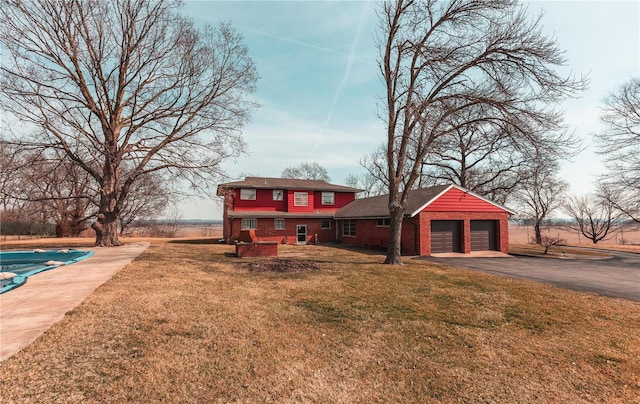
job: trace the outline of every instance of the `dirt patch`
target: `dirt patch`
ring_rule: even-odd
[[[278,272],[283,273],[300,272],[320,269],[319,264],[313,261],[307,260],[279,259],[272,259],[272,260],[253,262],[248,265],[249,270],[253,272]]]

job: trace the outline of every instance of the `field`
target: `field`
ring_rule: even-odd
[[[0,396],[3,402],[203,402],[322,402],[331,403],[376,402],[609,402],[640,403],[640,304],[411,260],[400,268],[381,265],[384,256],[374,253],[328,246],[281,246],[281,258],[295,260],[297,272],[249,271],[249,264],[271,262],[267,259],[239,259],[232,256],[232,247],[221,245],[157,242],[26,349],[0,364]]]

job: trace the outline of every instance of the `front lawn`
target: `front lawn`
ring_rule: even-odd
[[[552,286],[504,278],[407,259],[401,268],[382,265],[383,255],[326,246],[280,246],[283,258],[311,261],[308,268],[292,265],[297,272],[250,271],[248,263],[267,259],[239,259],[232,256],[232,246],[163,243],[152,246],[30,346],[0,365],[0,396],[3,402],[203,402],[321,402],[325,403],[384,402],[636,402],[640,394],[640,303],[563,290]]]

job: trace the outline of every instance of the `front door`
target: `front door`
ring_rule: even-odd
[[[297,244],[306,244],[307,242],[307,225],[297,225]]]

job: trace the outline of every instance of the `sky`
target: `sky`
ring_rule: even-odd
[[[247,154],[223,164],[223,168],[234,180],[246,175],[279,177],[283,169],[304,162],[316,162],[327,169],[331,183],[344,184],[347,175],[365,173],[358,161],[385,140],[384,123],[378,118],[379,98],[385,91],[376,63],[378,51],[375,45],[378,3],[370,1],[186,1],[182,11],[198,25],[228,22],[244,36],[245,43],[261,77],[252,98],[260,105],[242,132],[248,147]],[[640,76],[640,1],[531,1],[523,2],[532,16],[543,12],[542,24],[543,32],[554,37],[568,60],[566,73],[589,76],[590,86],[580,97],[562,104],[566,124],[583,143],[584,150],[570,161],[563,163],[561,176],[570,183],[572,194],[585,194],[594,191],[593,183],[604,170],[601,156],[596,154],[591,135],[602,129],[599,119],[603,98],[633,76]],[[180,208],[182,219],[222,219],[222,210],[220,200],[198,199],[181,203]]]

